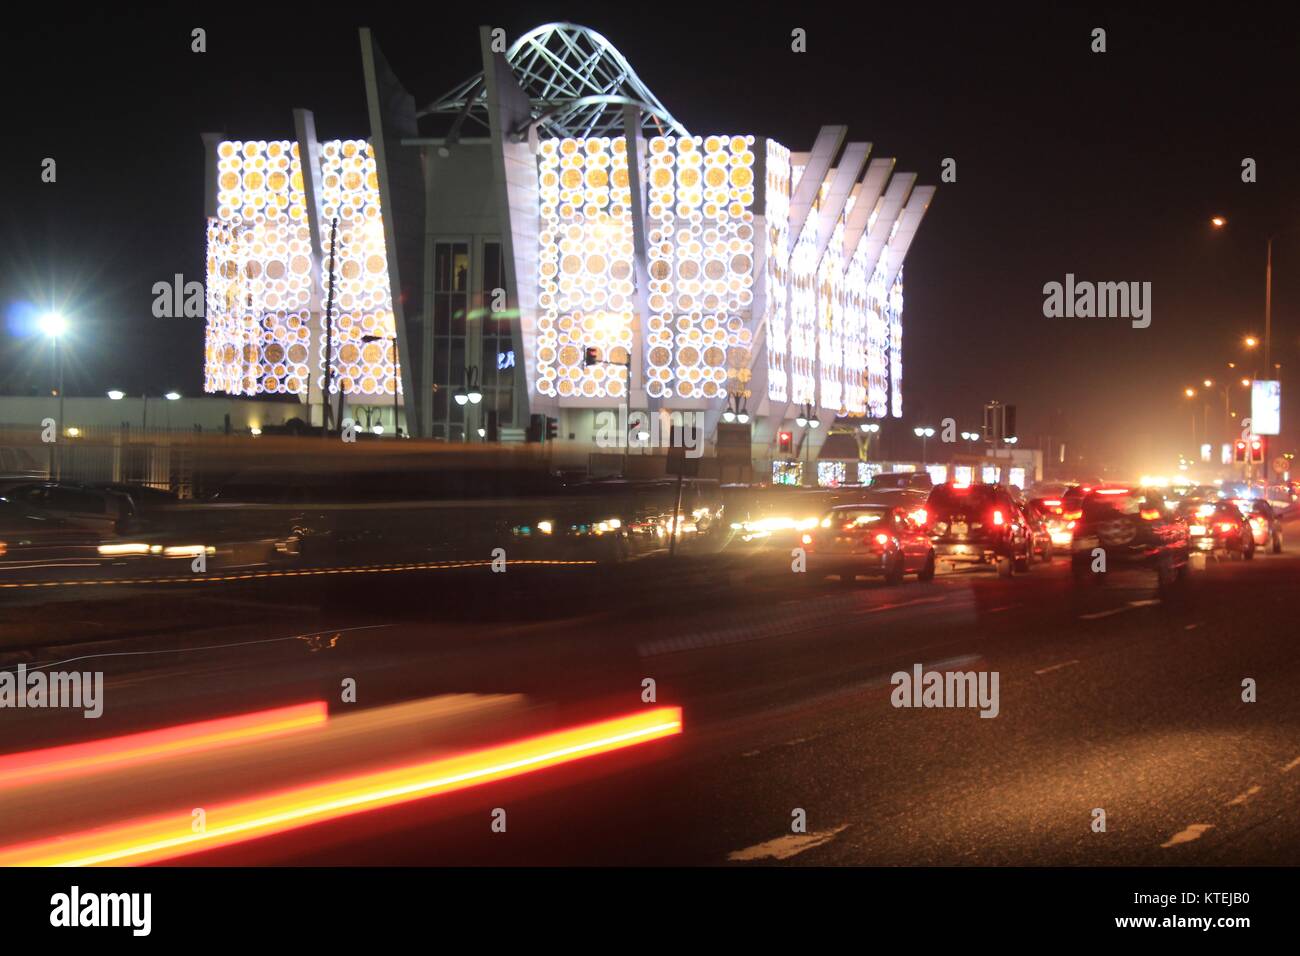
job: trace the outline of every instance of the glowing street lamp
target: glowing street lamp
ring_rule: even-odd
[[[123,400],[125,396],[125,392],[117,389],[112,389],[107,392],[107,396],[110,400],[117,401]]]
[[[1197,395],[1195,388],[1188,387],[1184,389],[1184,393],[1185,397],[1189,399],[1193,398]]]
[[[928,426],[916,426],[913,430],[915,435],[922,439],[922,463],[924,468],[927,463],[926,445],[928,438],[933,436],[935,432],[935,428]]]
[[[1223,228],[1227,223],[1226,218],[1219,216],[1215,216],[1210,219],[1213,228]]]
[[[63,429],[64,413],[64,367],[60,342],[67,330],[67,320],[61,313],[50,311],[39,317],[39,329],[52,342],[57,379],[58,411],[56,428],[60,433]],[[51,447],[51,471],[55,473],[55,478],[61,478],[62,448],[56,437],[55,447]]]
[[[1243,345],[1248,349],[1252,349],[1258,346],[1259,341],[1254,335],[1248,335],[1243,338]]]
[[[170,391],[164,394],[164,398],[169,401],[174,401],[178,400],[182,397],[180,393],[175,391]]]

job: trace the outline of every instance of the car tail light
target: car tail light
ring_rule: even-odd
[[[928,513],[925,508],[920,508],[913,512],[912,512],[910,516],[915,523],[922,527],[927,526],[929,519]]]
[[[996,526],[1002,526],[1004,523],[1004,517],[1001,510],[994,510],[992,514],[992,524]]]
[[[0,541],[0,557],[4,556],[7,552],[7,543],[3,541]]]
[[[1218,526],[1219,532],[1228,533],[1233,532],[1237,526],[1230,522],[1221,522]]]
[[[1062,518],[1071,523],[1071,525],[1082,517],[1082,510],[1078,511],[1062,512]]]
[[[1062,501],[1058,499],[1046,499],[1042,501],[1042,505],[1049,507],[1058,507],[1062,505]]]
[[[1140,516],[1143,520],[1152,521],[1158,520],[1161,516],[1161,512],[1157,509],[1151,508],[1145,508],[1140,510]]]
[[[879,533],[874,536],[875,543],[883,547],[888,545],[890,542],[890,536],[885,533]]]

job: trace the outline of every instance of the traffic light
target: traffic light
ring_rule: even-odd
[[[778,447],[779,453],[787,455],[792,454],[792,432],[783,430],[778,433]]]
[[[1234,460],[1238,463],[1245,463],[1247,459],[1247,441],[1239,439],[1235,442],[1234,449]]]
[[[1263,448],[1263,440],[1260,438],[1253,438],[1250,443],[1250,461],[1253,463],[1262,463],[1264,459]]]
[[[584,366],[589,367],[599,363],[599,355],[596,347],[586,347],[584,353]]]
[[[1016,424],[1016,405],[1007,405],[1003,407],[1003,432],[1002,436],[1004,439],[1017,437]]]
[[[558,419],[549,416],[546,418],[545,433],[545,439],[548,441],[554,441],[557,437]]]

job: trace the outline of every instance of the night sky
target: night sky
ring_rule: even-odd
[[[1239,348],[1244,333],[1263,333],[1265,239],[1275,233],[1273,362],[1282,364],[1284,445],[1294,450],[1300,337],[1300,191],[1295,183],[1297,34],[1282,12],[1137,17],[1098,7],[1049,12],[1031,7],[952,12],[906,4],[859,6],[867,18],[853,24],[808,5],[560,5],[393,8],[364,18],[311,8],[213,8],[182,21],[151,14],[60,13],[53,24],[10,24],[0,223],[0,392],[17,395],[49,386],[50,348],[27,332],[34,311],[58,303],[76,323],[68,348],[68,393],[201,391],[202,319],[154,319],[152,285],[175,274],[203,279],[203,130],[222,130],[238,138],[292,138],[292,107],[312,108],[321,138],[369,136],[356,27],[369,25],[420,106],[479,69],[477,24],[502,25],[510,38],[543,21],[566,19],[593,27],[612,40],[666,107],[694,133],[766,133],[798,151],[810,147],[821,123],[838,123],[939,190],[905,264],[905,420],[933,424],[948,415],[967,428],[988,398],[1017,404],[1025,442],[1045,433],[1068,437],[1103,461],[1145,469],[1191,449],[1191,415],[1201,406],[1182,397],[1183,386],[1227,375],[1226,362],[1260,367]],[[1152,282],[1153,324],[1141,331],[1122,319],[1048,319],[1042,315],[1044,282],[1063,281],[1067,272],[1083,280]],[[208,53],[190,53],[190,28],[208,29]],[[1108,53],[1091,53],[1091,29],[1106,28]],[[39,181],[44,157],[57,159],[57,184]],[[957,183],[939,182],[944,157],[957,159]],[[1258,183],[1241,182],[1242,158],[1258,161]],[[807,30],[808,53],[790,52],[790,33]],[[1213,213],[1230,219],[1226,231],[1210,230]]]

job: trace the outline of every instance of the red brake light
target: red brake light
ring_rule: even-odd
[[[910,516],[915,523],[923,527],[928,523],[929,518],[927,510],[924,508],[920,508],[913,512],[912,512]]]
[[[1062,501],[1059,499],[1045,499],[1041,502],[1044,506],[1051,507],[1056,507],[1061,505]]]
[[[1004,524],[1004,518],[1001,510],[993,510],[992,523],[996,526],[1000,526]]]
[[[1222,532],[1229,533],[1237,529],[1235,524],[1228,522],[1223,522],[1219,524],[1219,530]]]
[[[1075,510],[1077,511],[1063,512],[1062,515],[1062,519],[1069,521],[1076,521],[1082,517],[1082,510]]]
[[[889,535],[884,533],[878,533],[875,537],[876,543],[883,546],[887,545],[890,541]]]
[[[1158,509],[1150,508],[1145,508],[1140,510],[1140,517],[1144,520],[1153,521],[1158,519],[1162,516]]]
[[[1104,489],[1097,489],[1095,494],[1102,495],[1126,495],[1130,493],[1130,489],[1124,488],[1108,488]]]

